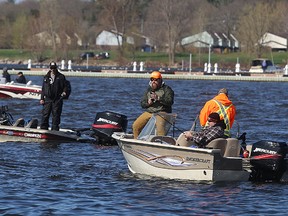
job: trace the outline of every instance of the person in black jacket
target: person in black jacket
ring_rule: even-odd
[[[6,80],[6,84],[8,82],[11,82],[11,77],[9,73],[8,72],[8,68],[6,67],[3,68],[3,73],[2,74],[3,78],[7,79]]]
[[[49,119],[51,112],[52,114],[52,130],[59,130],[60,120],[61,122],[61,116],[63,104],[63,97],[65,97],[67,89],[66,86],[66,79],[64,75],[58,71],[58,68],[56,63],[51,61],[50,65],[50,69],[46,75],[45,75],[43,80],[41,98],[39,103],[43,105],[42,114],[41,129],[45,129],[48,130],[49,126]]]
[[[25,76],[24,77],[23,72],[18,72],[17,76],[18,75],[17,79],[16,77],[16,82],[19,83],[26,84],[27,82]]]

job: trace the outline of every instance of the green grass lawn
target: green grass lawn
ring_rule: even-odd
[[[227,66],[234,67],[238,60],[242,67],[249,67],[252,59],[256,58],[256,56],[249,56],[241,52],[236,52],[232,53],[227,53],[221,54],[211,53],[210,60],[211,64],[218,63],[219,66]],[[139,52],[135,52],[137,53],[127,55],[126,60],[128,62],[136,61],[141,62],[139,61],[154,63],[155,65],[160,64],[168,65],[168,54],[164,53],[157,53]],[[11,49],[0,49],[0,60],[23,60],[32,59],[32,61],[35,61],[34,56],[31,52],[27,51]],[[262,58],[267,58],[273,61],[275,65],[278,65],[284,67],[288,60],[288,52],[270,52],[263,55]],[[199,66],[203,66],[205,62],[208,62],[208,53],[192,53],[192,67]],[[183,61],[185,66],[189,65],[190,57],[190,53],[177,53],[175,59],[179,68]],[[69,55],[73,60],[78,60],[81,53],[85,51],[82,50],[75,51],[70,51]],[[110,57],[109,61],[117,61],[118,57],[116,51],[107,51],[110,53]],[[47,51],[45,58],[48,60],[50,59],[54,59],[51,52]],[[104,51],[89,50],[95,52],[95,54]],[[104,60],[100,60],[104,62]]]

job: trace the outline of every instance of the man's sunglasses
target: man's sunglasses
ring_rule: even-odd
[[[158,81],[160,79],[156,78],[150,78],[151,81]]]

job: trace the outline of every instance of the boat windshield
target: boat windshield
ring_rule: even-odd
[[[251,66],[260,66],[264,67],[271,66],[274,64],[269,60],[265,59],[255,59],[254,61],[253,59]]]
[[[161,130],[164,130],[164,135],[165,137],[168,133],[172,125],[174,125],[177,115],[177,114],[168,113],[164,113],[160,112],[161,113],[156,113],[152,115],[152,116],[143,129],[138,137],[138,139],[143,140],[149,140],[151,136],[159,135],[157,131],[157,128]]]

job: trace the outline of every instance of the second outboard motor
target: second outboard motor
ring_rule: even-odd
[[[105,145],[117,145],[117,142],[110,136],[115,132],[126,132],[128,122],[127,117],[127,116],[117,113],[109,111],[103,111],[105,112],[101,112],[97,113],[95,118],[94,123],[92,126],[92,132],[91,136],[97,138],[98,140],[98,144]]]
[[[253,144],[252,146],[250,162],[252,166],[251,171],[250,180],[253,181],[265,182],[266,181],[279,181],[286,170],[286,163],[285,159],[287,152],[287,144],[284,142],[267,141],[263,140]]]

